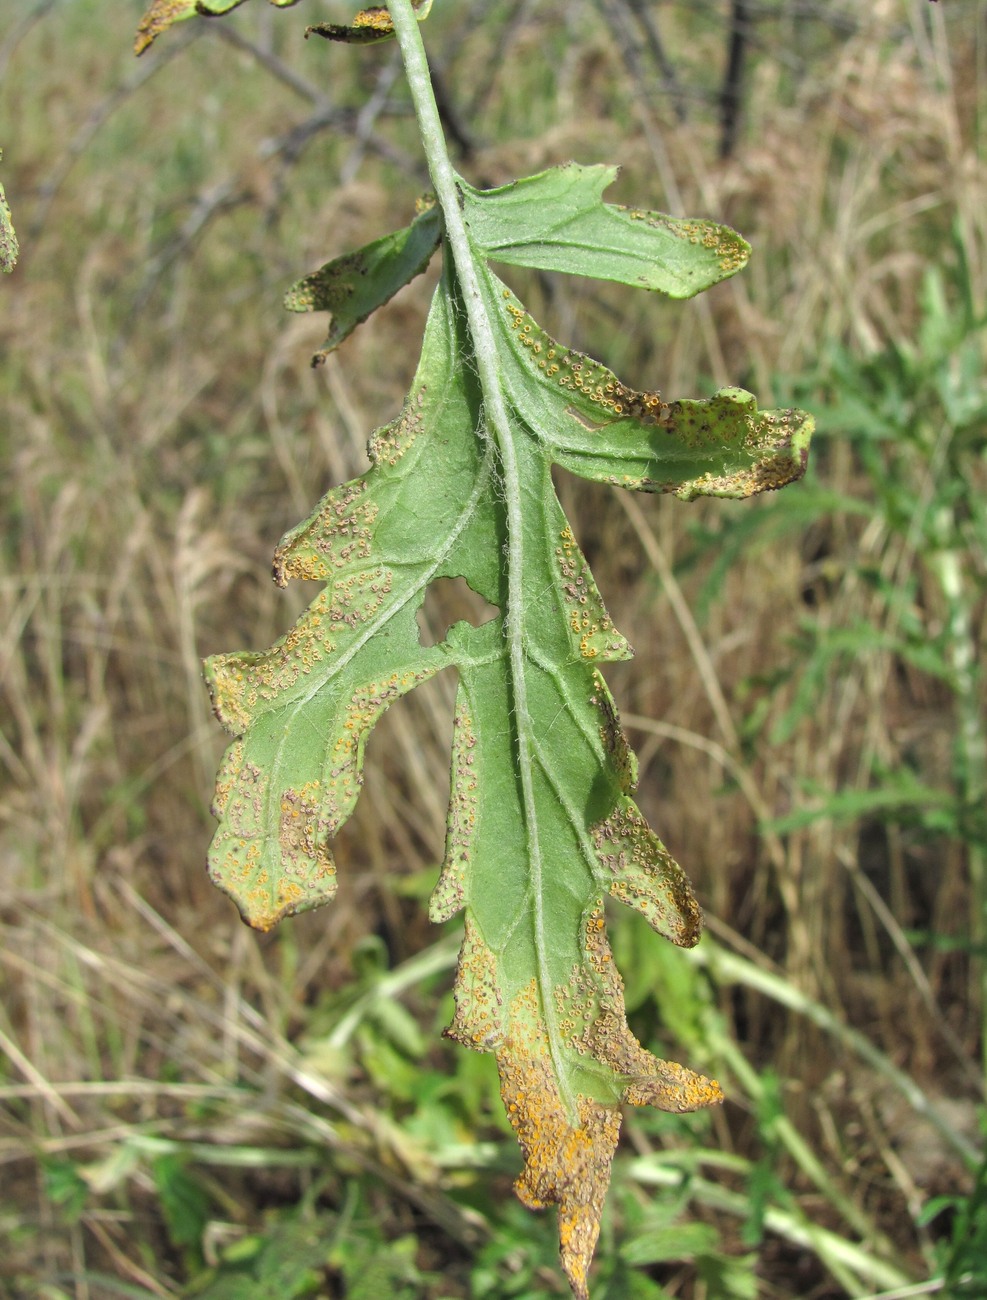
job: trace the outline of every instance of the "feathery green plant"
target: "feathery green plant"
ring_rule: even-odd
[[[275,579],[314,579],[326,585],[294,627],[267,652],[213,656],[205,668],[217,715],[234,738],[218,777],[210,871],[249,924],[260,929],[331,900],[337,885],[331,842],[356,805],[368,735],[389,704],[448,666],[459,674],[445,859],[429,908],[435,922],[465,913],[450,1037],[496,1056],[504,1104],[525,1156],[517,1194],[530,1207],[558,1204],[562,1262],[575,1296],[584,1298],[624,1102],[686,1112],[720,1100],[717,1083],[646,1052],[627,1027],[620,980],[607,943],[603,907],[607,894],[640,911],[656,931],[684,947],[698,941],[702,918],[688,881],[632,801],[637,769],[599,665],[630,656],[630,648],[612,623],[552,486],[552,465],[612,486],[679,496],[744,497],[797,480],[803,473],[813,421],[798,410],[759,412],[751,394],[730,387],[705,400],[671,400],[625,387],[604,365],[548,337],[491,269],[492,262],[580,274],[687,298],[737,272],[750,256],[746,241],[720,225],[603,203],[616,168],[569,163],[490,191],[476,190],[451,168],[418,27],[432,0],[396,0],[360,13],[349,27],[323,24],[306,33],[360,44],[397,37],[434,189],[408,227],[330,262],[289,291],[288,308],[331,312],[330,333],[317,362],[424,267],[441,244],[443,263],[412,388],[399,418],[372,434],[367,473],[329,492],[306,521],[288,533],[275,553]],[[457,621],[438,645],[422,646],[415,619],[430,583],[460,577],[499,612],[482,626]],[[157,0],[140,25],[138,53],[178,18],[232,10],[242,0]]]

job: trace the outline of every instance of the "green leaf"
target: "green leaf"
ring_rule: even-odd
[[[919,780],[906,768],[885,774],[882,784],[872,789],[852,789],[824,795],[813,807],[800,809],[764,824],[763,829],[779,834],[786,834],[825,819],[841,822],[853,821],[863,817],[883,814],[901,816],[906,813],[926,826],[936,812],[945,818],[945,826],[955,833],[955,816],[948,815],[957,800],[950,791],[929,786]]]
[[[363,751],[370,731],[389,703],[452,662],[447,645],[422,648],[415,616],[430,582],[468,568],[467,580],[494,604],[499,599],[498,540],[490,503],[493,498],[491,449],[471,434],[477,397],[457,364],[466,342],[447,291],[436,296],[412,393],[399,419],[377,432],[370,443],[371,471],[327,495],[310,518],[284,538],[275,556],[275,576],[282,586],[292,577],[322,580],[327,586],[293,630],[266,653],[217,656],[207,662],[207,677],[219,720],[241,739],[228,752],[217,786],[216,809],[222,821],[209,854],[214,880],[235,898],[247,923],[267,930],[284,916],[327,902],[335,892],[335,869],[328,843],[353,810],[362,780]],[[454,444],[445,430],[460,433]]]
[[[292,1300],[323,1293],[325,1278],[325,1266],[338,1225],[334,1217],[323,1215],[316,1218],[272,1217],[266,1223],[263,1234],[239,1239],[223,1250],[221,1263],[215,1268],[199,1276],[184,1294],[203,1300],[241,1300],[249,1296],[271,1296],[283,1300]]]
[[[246,0],[152,0],[151,4],[139,23],[135,39],[134,52],[138,56],[144,53],[162,33],[176,23],[197,15],[209,17],[222,16],[239,7]],[[268,0],[277,7],[291,7],[300,0]]]
[[[662,292],[674,298],[689,298],[741,269],[750,257],[750,246],[734,231],[710,221],[672,218],[666,214],[602,203],[601,194],[617,177],[619,168],[603,165],[585,166],[571,162],[492,190],[480,191],[463,182],[464,214],[473,243],[494,261],[609,280]]]
[[[63,1222],[74,1226],[80,1221],[90,1196],[90,1189],[77,1164],[69,1160],[48,1156],[42,1162],[46,1195],[52,1205],[57,1206]]]
[[[209,1199],[201,1184],[188,1169],[185,1161],[181,1156],[169,1154],[158,1157],[152,1164],[153,1177],[171,1241],[180,1247],[197,1246],[201,1240],[209,1214],[210,1204]]]
[[[686,877],[632,801],[638,771],[600,667],[632,653],[609,615],[556,495],[551,468],[557,464],[602,483],[679,495],[748,495],[788,483],[803,472],[812,421],[799,411],[759,412],[751,394],[728,388],[709,399],[670,401],[625,387],[605,366],[550,339],[476,253],[474,297],[489,321],[505,427],[493,429],[464,293],[452,261],[447,262],[432,305],[417,373],[401,415],[371,437],[369,471],[327,494],[310,518],[283,538],[275,557],[275,578],[319,580],[326,586],[290,632],[265,653],[214,656],[205,667],[217,715],[233,736],[217,785],[215,809],[220,821],[209,855],[211,876],[234,899],[245,920],[261,929],[332,898],[336,887],[332,840],[359,797],[367,735],[390,703],[447,666],[459,673],[446,848],[429,913],[437,923],[465,913],[450,1038],[496,1056],[504,1102],[525,1157],[517,1194],[529,1207],[558,1204],[563,1263],[575,1295],[583,1298],[624,1103],[686,1112],[720,1100],[718,1084],[647,1052],[630,1032],[603,916],[607,896],[632,907],[671,942],[689,947],[700,938],[701,914]],[[478,628],[459,621],[437,646],[422,646],[415,616],[432,581],[461,577],[498,612]],[[362,306],[343,306],[345,328],[396,279],[413,227],[358,254],[375,284]],[[574,169],[574,228],[593,228],[586,187],[602,190],[605,169]],[[340,308],[321,282],[311,286],[311,303]],[[482,211],[489,199],[461,185],[468,211]],[[508,508],[506,455],[521,512]],[[663,248],[660,223],[640,227]],[[688,244],[687,258],[708,258],[708,251]],[[539,233],[532,255],[549,246]]]
[[[629,1263],[640,1265],[652,1264],[672,1260],[690,1260],[701,1254],[708,1253],[716,1249],[719,1235],[716,1228],[709,1224],[681,1222],[656,1227],[652,1226],[646,1233],[630,1240],[623,1247],[622,1254]]]
[[[12,221],[10,210],[6,200],[2,184],[0,184],[0,269],[8,273],[13,270],[18,254],[18,244]],[[2,159],[2,151],[0,151],[0,159]]]
[[[349,26],[327,23],[310,26],[306,30],[306,36],[313,34],[335,41],[356,44],[368,44],[390,39],[394,36],[394,27],[386,5],[375,5],[359,12]],[[432,6],[432,0],[412,0],[412,5],[420,21],[425,21]]]
[[[431,199],[422,202],[422,210],[411,225],[375,241],[354,252],[335,259],[296,283],[285,295],[284,304],[288,310],[296,312],[326,311],[331,313],[330,331],[325,344],[313,358],[313,366],[321,363],[356,327],[407,283],[425,270],[441,239],[441,216]]]

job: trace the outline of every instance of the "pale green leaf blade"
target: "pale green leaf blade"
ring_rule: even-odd
[[[585,166],[571,162],[492,190],[480,191],[461,180],[465,216],[473,243],[494,261],[609,280],[661,292],[676,299],[688,298],[736,273],[747,263],[751,249],[745,240],[729,228],[708,220],[674,218],[661,213],[603,203],[602,192],[616,179],[618,168],[603,165]]]
[[[328,589],[285,639],[263,655],[217,657],[207,665],[218,714],[236,736],[217,787],[216,811],[222,819],[211,852],[212,873],[252,924],[265,928],[282,916],[330,899],[336,884],[330,841],[356,802],[366,734],[390,701],[448,663],[460,671],[446,855],[430,912],[439,920],[465,909],[466,938],[457,977],[453,1036],[497,1056],[503,1097],[526,1159],[517,1191],[527,1205],[559,1204],[563,1262],[576,1294],[583,1297],[624,1102],[683,1110],[713,1103],[721,1097],[715,1082],[646,1053],[627,1028],[620,983],[606,940],[601,902],[607,894],[641,911],[659,932],[684,945],[696,942],[702,919],[687,880],[632,803],[637,768],[598,665],[629,655],[628,645],[613,626],[555,495],[549,458],[520,422],[515,430],[525,499],[523,547],[531,602],[520,688],[500,615],[479,628],[456,623],[440,646],[422,649],[413,617],[429,580],[459,574],[491,602],[504,606],[504,509],[473,371],[461,362],[468,346],[459,294],[447,273],[435,297],[418,374],[403,418],[374,437],[369,474],[329,494],[311,519],[287,536],[276,558],[275,576],[322,579]],[[517,755],[522,733],[532,762],[530,783],[522,780]]]
[[[801,412],[758,412],[750,394],[728,389],[705,401],[665,402],[657,392],[634,392],[598,363],[553,341],[480,261],[471,291],[493,325],[496,368],[473,338],[456,274],[446,265],[430,316],[418,372],[402,416],[373,436],[369,473],[329,493],[311,518],[287,535],[276,556],[275,576],[321,580],[326,589],[288,635],[263,654],[217,656],[206,666],[218,715],[235,737],[217,787],[218,830],[209,857],[215,880],[234,897],[249,923],[266,929],[281,917],[328,900],[336,887],[331,842],[359,796],[366,736],[389,703],[447,665],[459,671],[446,851],[429,912],[437,922],[465,913],[451,1037],[496,1055],[504,1103],[525,1157],[517,1193],[530,1207],[558,1204],[562,1261],[576,1298],[583,1300],[624,1103],[688,1111],[720,1100],[717,1083],[646,1051],[627,1026],[621,982],[609,952],[603,907],[608,896],[640,912],[657,932],[685,947],[698,940],[702,917],[688,881],[632,801],[637,769],[600,666],[631,653],[609,616],[554,491],[552,464],[616,485],[678,494],[748,495],[799,476],[812,424]],[[655,249],[668,233],[662,225],[600,204],[605,168],[572,171],[574,225],[561,233],[552,212],[523,252],[550,259],[581,244],[591,265],[594,221],[619,229],[626,269],[647,259],[626,233],[643,228],[650,261],[663,269],[651,286],[691,293],[686,265]],[[425,222],[418,253],[412,227],[359,252],[357,277],[347,281],[342,260],[296,286],[292,305],[335,312],[334,329],[348,330],[435,246]],[[502,612],[480,627],[457,622],[440,645],[422,648],[414,618],[430,581],[459,576]],[[702,275],[722,279],[712,234]]]
[[[630,489],[674,494],[687,501],[701,495],[741,497],[780,487],[803,476],[814,422],[802,410],[758,411],[755,398],[744,390],[727,387],[708,399],[666,402],[659,392],[638,392],[624,385],[604,365],[551,339],[534,321],[512,293],[489,271],[482,280],[491,315],[496,319],[506,387],[523,422],[554,462],[583,477]]]
[[[498,598],[497,543],[491,524],[489,451],[474,437],[473,396],[456,366],[463,342],[445,294],[436,295],[412,392],[399,419],[378,431],[371,443],[372,468],[364,476],[328,493],[310,519],[287,535],[275,556],[275,575],[282,584],[290,577],[323,580],[327,585],[291,631],[265,653],[214,656],[205,666],[217,716],[235,737],[218,780],[215,810],[221,821],[209,853],[212,879],[235,899],[245,921],[266,930],[284,916],[328,902],[336,888],[330,842],[352,811],[362,782],[363,751],[369,732],[387,705],[450,662],[445,648],[421,646],[415,616],[430,581],[455,571],[454,551],[472,557],[471,580],[487,599]]]
[[[352,333],[354,329],[410,281],[426,269],[441,238],[441,219],[437,208],[431,204],[415,218],[411,225],[377,240],[354,252],[335,259],[293,285],[285,295],[284,306],[295,312],[327,311],[331,314],[329,333],[325,343],[313,358],[313,364],[319,364]]]

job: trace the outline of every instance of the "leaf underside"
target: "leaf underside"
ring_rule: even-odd
[[[417,373],[400,416],[371,436],[368,472],[328,493],[309,518],[285,536],[275,555],[275,580],[316,579],[325,586],[291,630],[266,652],[213,656],[205,669],[217,716],[233,737],[217,782],[210,873],[251,925],[266,931],[284,917],[329,902],[337,886],[331,841],[356,806],[369,732],[390,703],[447,666],[458,672],[446,847],[429,914],[437,923],[465,913],[450,1037],[496,1056],[505,1106],[525,1156],[516,1191],[527,1206],[558,1205],[562,1261],[576,1297],[584,1297],[624,1103],[686,1112],[721,1100],[717,1083],[647,1052],[627,1028],[621,982],[607,942],[603,903],[609,897],[638,910],[658,933],[684,947],[699,940],[702,916],[687,879],[632,801],[637,768],[600,666],[630,657],[631,649],[612,623],[552,485],[552,465],[610,485],[680,496],[746,496],[793,481],[803,473],[812,421],[799,410],[759,412],[751,394],[726,388],[708,400],[671,401],[624,386],[605,366],[551,339],[489,268],[488,260],[579,270],[685,297],[737,270],[748,254],[742,239],[721,227],[610,207],[599,198],[613,169],[570,165],[486,194],[461,184],[485,312],[494,326],[501,379],[521,481],[525,591],[522,665],[524,714],[505,632],[507,519],[497,450],[486,423],[458,281],[447,264],[433,299]],[[410,228],[326,266],[290,291],[292,307],[334,312],[326,351],[419,269],[439,240],[437,219],[428,208]],[[432,581],[460,576],[499,613],[479,627],[457,622],[438,645],[422,646],[415,616]],[[517,760],[520,731],[532,760],[524,780]]]
[[[394,34],[393,22],[386,5],[375,5],[359,12],[349,26],[327,23],[314,25],[306,29],[306,36],[316,34],[330,40],[356,44],[368,44],[392,38]],[[420,22],[427,17],[432,5],[432,0],[412,0],[412,6],[416,11]]]
[[[134,51],[138,56],[144,53],[162,33],[176,23],[197,15],[205,17],[220,17],[241,6],[246,0],[154,0],[140,21],[135,38]],[[356,14],[351,25],[321,24],[306,29],[306,35],[317,34],[333,40],[357,44],[368,44],[392,38],[394,33],[390,15],[385,5],[372,5]],[[420,20],[425,20],[431,7],[432,0],[411,0]],[[268,0],[272,5],[282,8],[293,7],[300,0]]]

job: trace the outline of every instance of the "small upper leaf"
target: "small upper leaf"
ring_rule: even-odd
[[[326,311],[331,313],[330,330],[325,344],[313,358],[313,366],[321,363],[361,322],[411,280],[425,270],[441,238],[441,215],[430,200],[411,225],[375,241],[354,252],[335,259],[295,284],[285,295],[284,306],[294,312]]]
[[[143,54],[160,34],[176,23],[196,15],[207,17],[222,16],[243,4],[246,0],[152,0],[150,7],[140,21],[135,39],[134,51],[138,55]],[[277,7],[291,7],[300,0],[268,0]]]
[[[311,26],[306,29],[306,35],[315,34],[330,40],[355,44],[369,44],[392,38],[394,34],[393,22],[386,5],[374,5],[356,14],[350,26],[326,23]],[[432,0],[412,0],[412,6],[421,22],[427,17],[432,6]]]
[[[137,55],[143,54],[160,34],[176,23],[195,15],[197,11],[196,0],[152,0],[152,4],[140,21],[135,38],[134,50]]]
[[[656,290],[675,298],[688,298],[735,273],[747,263],[751,249],[745,240],[729,228],[710,221],[672,218],[664,214],[602,203],[601,194],[616,179],[618,168],[604,165],[584,166],[571,162],[492,190],[478,191],[463,181],[464,213],[472,241],[494,261],[588,276]]]

